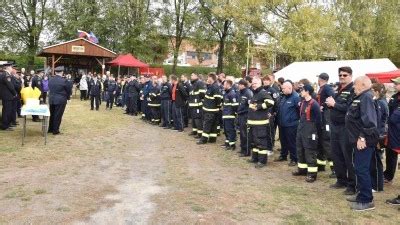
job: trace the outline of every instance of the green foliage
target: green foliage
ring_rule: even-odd
[[[27,65],[29,65],[28,60],[29,62],[29,58],[26,55],[22,54],[12,54],[0,53],[0,60],[8,60],[15,61],[18,68],[26,68]],[[33,69],[39,69],[44,67],[44,62],[45,58],[41,57],[35,57],[34,63],[35,64],[30,67]]]

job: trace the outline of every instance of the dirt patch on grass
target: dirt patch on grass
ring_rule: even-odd
[[[231,151],[225,151],[219,148],[219,144],[198,146],[193,138],[188,136],[188,132],[180,133],[162,129],[143,122],[139,119],[124,115],[119,108],[108,111],[93,112],[89,110],[88,102],[81,102],[74,100],[67,108],[62,126],[63,136],[49,136],[48,146],[44,146],[40,133],[40,125],[30,123],[26,146],[20,147],[20,131],[0,134],[0,224],[177,224],[375,224],[396,224],[400,217],[397,209],[384,204],[385,199],[395,196],[400,188],[398,175],[393,185],[385,187],[385,192],[375,194],[376,211],[357,213],[351,212],[341,192],[327,188],[334,180],[328,178],[328,172],[319,174],[317,183],[308,184],[301,178],[291,176],[291,169],[284,163],[270,163],[267,168],[257,169]],[[223,138],[219,137],[220,144]]]

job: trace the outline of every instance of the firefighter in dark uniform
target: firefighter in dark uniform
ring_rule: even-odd
[[[102,84],[100,80],[99,80],[97,76],[94,76],[90,82],[91,89],[90,90],[91,109],[92,110],[94,110],[94,106],[98,112],[99,109],[100,101],[102,90]]]
[[[217,76],[213,73],[209,73],[207,80],[208,85],[203,104],[203,131],[202,136],[197,144],[215,143],[217,138],[217,127],[219,123],[219,118],[222,100],[223,97],[217,82]]]
[[[388,132],[388,147],[385,152],[386,160],[386,168],[384,172],[385,183],[391,183],[394,177],[396,171],[398,158],[398,154],[400,153],[400,137],[399,133],[400,127],[400,77],[391,80],[395,86],[395,91],[398,92],[391,97],[388,104],[389,109]],[[400,201],[400,195],[399,197],[399,203]]]
[[[171,103],[172,87],[170,83],[169,83],[167,78],[164,74],[164,76],[162,76],[162,81],[160,93],[161,107],[161,118],[162,122],[161,127],[168,128],[172,127],[171,126],[171,117],[172,117],[170,109],[171,107]]]
[[[236,134],[235,123],[237,108],[239,104],[238,102],[237,95],[232,86],[233,86],[233,82],[230,80],[226,80],[224,84],[224,88],[225,92],[223,99],[223,104],[222,115],[224,128],[225,138],[226,138],[225,143],[223,146],[224,147],[228,150],[235,150],[236,148]]]
[[[50,116],[49,127],[48,132],[57,135],[61,133],[59,131],[64,111],[68,100],[69,100],[72,93],[72,87],[70,83],[66,79],[62,77],[64,69],[64,67],[60,66],[55,69],[56,76],[52,77],[49,81],[49,94]]]
[[[317,159],[319,132],[321,124],[321,115],[320,106],[316,100],[312,99],[312,95],[314,91],[313,86],[307,84],[302,87],[301,93],[301,97],[304,99],[301,104],[300,109],[300,120],[297,132],[296,141],[296,145],[298,161],[298,167],[297,171],[293,172],[293,175],[296,176],[306,175],[305,181],[310,183],[315,181],[317,177],[318,168],[317,163]]]
[[[117,90],[118,87],[114,77],[112,76],[110,76],[108,81],[107,83],[106,98],[106,109],[110,109],[111,110],[113,106],[115,97]]]
[[[275,120],[277,113],[279,105],[280,97],[280,95],[278,87],[276,87],[276,83],[272,83],[275,85],[270,84],[274,81],[270,79],[274,76],[268,75],[264,77],[263,78],[263,82],[264,88],[267,92],[273,99],[274,101],[274,105],[273,107],[269,109],[270,118],[269,121],[270,121],[271,133],[270,138],[271,136],[272,146],[274,147],[275,142],[276,128],[277,124]]]
[[[237,113],[238,117],[237,117],[239,129],[240,141],[240,157],[245,157],[250,156],[250,147],[249,145],[251,141],[249,139],[249,129],[247,125],[248,114],[249,108],[249,103],[253,96],[253,92],[248,88],[249,84],[245,79],[241,79],[239,82],[239,99],[238,97],[239,105],[237,111]]]
[[[127,99],[126,105],[127,103],[126,114],[136,116],[138,112],[138,100],[140,93],[140,85],[137,80],[135,76],[131,76],[126,82],[127,83],[126,90],[126,101]]]
[[[148,105],[151,111],[151,123],[155,125],[159,125],[160,124],[161,112],[161,107],[160,90],[160,86],[158,85],[157,76],[153,76],[152,79],[152,88],[150,91],[148,99]]]
[[[12,108],[11,121],[11,126],[14,127],[18,125],[17,118],[18,106],[18,102],[22,101],[21,100],[20,94],[22,87],[22,85],[21,81],[20,83],[17,77],[17,72],[13,67],[12,72],[12,82],[15,90],[17,94],[17,98],[14,99]]]
[[[266,165],[268,160],[268,156],[271,156],[273,152],[272,145],[271,136],[271,128],[269,122],[269,117],[268,110],[274,106],[274,102],[272,98],[265,90],[262,85],[262,82],[260,78],[257,77],[252,79],[252,86],[254,95],[250,101],[249,106],[248,119],[247,123],[250,128],[250,132],[252,143],[251,142],[252,152],[252,157],[250,162],[257,163],[255,168],[261,168]]]
[[[354,196],[346,197],[348,201],[352,202],[351,209],[358,211],[370,210],[375,208],[373,201],[372,186],[370,170],[372,156],[376,150],[379,139],[379,134],[377,126],[377,110],[371,88],[371,80],[365,76],[360,76],[354,82],[354,91],[355,95],[352,101],[345,118],[345,127],[347,131],[349,142],[353,151],[353,160],[357,182],[358,193]]]
[[[192,89],[189,93],[189,108],[191,113],[192,123],[192,132],[189,134],[196,137],[200,139],[203,132],[203,119],[202,121],[203,113],[202,107],[203,105],[203,100],[206,92],[205,83],[199,79],[197,74],[192,73],[191,76]]]
[[[337,179],[337,182],[329,187],[336,189],[346,188],[343,194],[350,195],[355,194],[356,183],[355,178],[354,168],[352,160],[352,156],[353,152],[348,140],[348,135],[345,126],[345,116],[353,97],[354,93],[352,78],[352,69],[349,67],[341,67],[339,70],[339,79],[340,85],[337,94],[333,97],[327,97],[326,104],[331,110],[330,115],[331,121],[331,125],[330,129],[331,133],[331,150],[334,167]]]
[[[393,178],[396,169],[397,159],[397,154],[400,153],[400,134],[399,136],[400,130],[400,76],[395,79],[390,80],[395,84],[395,90],[398,92],[392,96],[389,103],[389,110],[388,133],[388,147],[386,150],[386,157],[387,161],[386,162],[386,170],[384,174],[386,182],[391,182]],[[398,196],[392,199],[386,200],[386,203],[392,205],[400,206],[400,194]],[[388,154],[392,157],[388,162]]]
[[[334,172],[333,163],[331,155],[330,132],[330,110],[327,106],[325,102],[328,97],[333,97],[335,93],[332,87],[328,85],[329,75],[325,73],[321,73],[318,77],[319,91],[318,91],[316,99],[321,108],[322,118],[321,128],[320,130],[321,132],[319,140],[319,144],[318,153],[317,157],[318,171],[325,171],[325,167],[327,164],[330,166],[332,174],[330,175],[331,179],[336,177]]]
[[[11,73],[12,69],[12,64],[8,63],[2,65],[4,68],[4,72],[0,72],[0,96],[2,100],[2,119],[1,130],[9,131],[13,131],[13,129],[9,126],[11,126],[12,118],[12,112],[13,102],[17,98],[17,94],[15,90],[15,88],[12,82],[12,77]]]

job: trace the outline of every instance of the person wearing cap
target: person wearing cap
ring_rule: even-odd
[[[330,114],[331,124],[330,128],[331,134],[331,150],[334,167],[337,180],[336,183],[329,186],[334,189],[340,189],[344,188],[346,189],[343,193],[346,195],[354,195],[356,191],[356,184],[354,168],[352,160],[353,151],[348,139],[348,133],[346,128],[345,130],[345,116],[354,95],[354,91],[352,79],[352,69],[349,67],[341,67],[338,69],[340,85],[337,92],[334,97],[328,97],[326,100],[326,105],[331,109]]]
[[[393,178],[396,168],[397,160],[398,156],[396,155],[400,153],[400,92],[400,77],[391,80],[395,85],[395,90],[398,92],[392,96],[389,103],[389,110],[388,133],[388,149],[386,149],[386,166],[385,177],[387,181],[391,182]],[[392,199],[386,200],[386,203],[392,205],[400,206],[400,194],[398,196]],[[391,157],[388,162],[388,156]]]
[[[127,83],[125,88],[127,92],[126,93],[126,103],[127,107],[126,110],[126,114],[134,116],[136,116],[138,112],[138,102],[140,91],[140,85],[135,76],[131,76],[127,81],[126,83]]]
[[[188,93],[182,82],[179,82],[178,78],[174,75],[171,75],[170,78],[172,85],[172,91],[171,95],[172,103],[172,114],[174,125],[173,130],[180,132],[184,132],[184,124],[183,111],[188,97]]]
[[[14,127],[18,125],[17,119],[18,109],[21,101],[21,97],[20,93],[22,88],[22,83],[19,82],[17,72],[15,68],[13,68],[11,74],[12,82],[15,90],[17,94],[17,99],[16,97],[13,101],[11,119],[11,126]]]
[[[117,90],[117,83],[112,75],[110,75],[108,79],[106,93],[106,109],[107,109],[111,110],[114,104],[114,101]]]
[[[66,79],[62,77],[64,68],[62,66],[56,68],[55,71],[56,76],[52,77],[49,81],[49,94],[50,116],[49,127],[48,132],[56,135],[60,134],[60,126],[67,102],[69,100],[72,93],[72,89],[70,84]]]
[[[43,93],[42,90],[42,79],[41,75],[36,73],[36,75],[34,70],[32,70],[31,73],[32,76],[31,81],[32,88],[36,88],[40,90],[41,93]],[[39,116],[34,116],[33,114],[32,119],[32,121],[35,122],[40,122]],[[41,95],[40,100],[42,97]]]
[[[91,110],[94,110],[94,106],[97,111],[99,110],[99,109],[102,87],[102,83],[98,78],[95,74],[90,82],[91,89],[90,90],[90,96],[91,106]]]
[[[315,181],[317,177],[318,167],[317,160],[318,146],[318,142],[320,130],[321,122],[321,115],[320,106],[317,101],[312,98],[314,92],[314,88],[309,84],[305,84],[301,89],[300,93],[302,98],[305,99],[301,102],[300,111],[300,120],[297,131],[296,140],[296,145],[298,161],[298,166],[297,171],[291,173],[295,176],[306,176],[305,181],[311,183]]]
[[[391,183],[394,177],[397,166],[398,156],[400,152],[400,134],[399,136],[400,130],[400,77],[390,80],[394,83],[396,92],[390,99],[388,105],[389,109],[388,132],[388,147],[385,152],[386,156],[386,169],[384,172],[385,183]]]
[[[249,84],[247,80],[243,79],[242,78],[239,82],[239,96],[238,100],[239,104],[237,111],[238,117],[237,117],[240,139],[240,157],[245,157],[250,156],[250,147],[249,145],[251,141],[249,141],[249,127],[247,127],[247,123],[249,107],[249,103],[253,96],[253,92],[248,88]]]
[[[12,74],[11,76],[12,68],[12,64],[10,63],[6,63],[1,66],[5,67],[3,73],[0,72],[0,96],[2,100],[2,123],[0,128],[1,130],[10,131],[14,131],[11,127],[12,117],[13,109],[12,111],[13,103],[13,102],[18,96],[14,86],[12,82]]]
[[[372,186],[370,170],[372,157],[376,149],[379,139],[379,134],[377,126],[377,111],[371,87],[372,84],[370,79],[366,76],[361,76],[354,80],[354,92],[355,94],[351,102],[345,117],[345,125],[348,142],[350,143],[353,154],[353,160],[352,160],[355,170],[358,193],[355,195],[347,197],[346,200],[352,203],[351,205],[351,209],[357,211],[363,211],[370,210],[375,208],[373,201]]]
[[[316,99],[319,105],[320,105],[322,117],[321,122],[321,132],[319,140],[319,144],[318,153],[317,157],[318,171],[325,171],[325,166],[328,164],[331,170],[331,178],[336,178],[334,171],[333,163],[331,154],[330,133],[330,110],[325,103],[327,98],[332,97],[335,95],[334,91],[332,87],[328,85],[329,77],[328,73],[321,73],[318,77],[319,90],[317,94]]]

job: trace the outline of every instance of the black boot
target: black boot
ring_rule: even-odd
[[[293,176],[306,176],[307,174],[307,169],[302,169],[298,168],[298,170],[293,172],[292,173]]]
[[[210,137],[208,142],[211,143],[215,143],[216,141],[216,137]]]
[[[207,139],[205,137],[201,137],[199,141],[196,143],[199,145],[206,144],[207,143]]]
[[[196,136],[197,134],[197,132],[195,131],[193,131],[189,133],[189,136]]]
[[[326,171],[325,170],[325,165],[318,165],[318,172]]]
[[[317,174],[318,173],[308,173],[305,179],[305,181],[309,183],[313,183],[315,180],[316,182]]]

